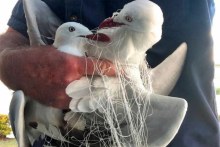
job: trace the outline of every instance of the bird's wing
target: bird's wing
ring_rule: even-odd
[[[145,112],[146,113],[146,119],[144,129],[145,136],[147,133],[147,143],[148,147],[166,147],[174,137],[177,133],[181,125],[186,113],[187,107],[187,103],[184,99],[173,97],[159,95],[155,94],[151,94],[150,97],[150,107],[149,111]],[[122,128],[123,135],[128,136],[128,139],[130,139],[128,134],[129,126]],[[140,112],[134,106],[132,109],[133,112]],[[142,106],[141,110],[145,110]]]
[[[55,32],[57,28],[61,25],[61,21],[52,11],[47,5],[46,3],[41,0],[23,0],[23,5],[26,19],[27,23],[28,33],[31,45],[41,45],[48,44],[46,40],[49,38],[54,38]]]
[[[90,106],[90,102],[91,98],[87,96],[79,99],[72,99],[70,103],[69,104],[69,108],[72,110],[70,111],[77,112],[90,112],[94,111]]]
[[[79,130],[84,131],[86,125],[86,121],[81,113],[76,113],[72,111],[70,111],[66,113],[64,117],[64,120],[67,122],[68,126],[69,127],[73,129],[73,128]]]
[[[25,127],[24,112],[26,101],[23,91],[19,90],[14,92],[13,95],[10,105],[9,110],[9,115],[10,121],[12,128],[14,134],[18,143],[18,146],[21,147],[29,147],[30,145],[30,143],[27,136],[26,135]]]
[[[102,93],[108,88],[105,88],[104,84],[101,78],[97,78],[93,79],[85,77],[80,78],[82,79],[76,80],[74,81],[69,84],[66,89],[66,93],[69,97],[73,98],[72,99],[69,105],[70,109],[75,112],[91,112],[95,110],[93,109],[97,109],[97,102],[99,98],[99,95],[103,95],[100,93]]]
[[[47,128],[44,124],[38,123],[37,127],[36,128],[37,131],[41,132],[41,133],[51,137],[52,138],[56,140],[57,140],[70,143],[70,142],[65,139],[61,133],[61,132],[59,128],[50,124],[49,124]]]
[[[70,83],[66,88],[66,94],[70,97],[74,99],[78,99],[89,95],[91,91],[91,83],[90,79],[86,77],[83,77],[78,80],[76,80]]]
[[[186,43],[182,43],[177,49],[160,64],[156,67],[152,69],[151,70],[150,72],[151,76],[152,88],[155,94],[167,95],[172,91],[178,80],[181,74],[184,64],[186,56],[187,50],[187,45]]]
[[[163,146],[167,146],[177,133],[181,125],[186,113],[188,105],[186,101],[184,99],[173,97],[172,97],[153,94],[149,97],[151,97],[150,102],[152,106],[152,115],[147,118],[147,124],[149,137],[148,140],[148,144],[153,147],[158,146],[162,147]]]
[[[66,88],[66,94],[70,97],[74,99],[78,99],[83,97],[88,96],[94,91],[95,92],[106,90],[106,89],[102,81],[101,82],[101,78],[97,78],[93,80],[90,80],[92,79],[85,77],[83,77],[78,80],[76,80],[70,83]],[[94,82],[94,81],[98,81],[99,82]],[[95,91],[94,89],[95,87]]]

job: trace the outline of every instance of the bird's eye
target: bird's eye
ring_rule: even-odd
[[[120,13],[121,9],[118,9],[117,11],[113,13],[112,17],[115,17]]]
[[[112,17],[116,17],[119,13],[118,12],[114,12]]]
[[[122,9],[117,9],[119,10],[115,11],[119,13],[121,10]]]
[[[71,32],[75,31],[75,28],[72,26],[69,27],[69,32]]]
[[[125,16],[126,21],[131,22],[133,21],[132,17],[131,17],[127,15],[128,16]]]

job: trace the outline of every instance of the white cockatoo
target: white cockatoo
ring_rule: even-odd
[[[143,66],[146,50],[152,47],[155,43],[159,41],[162,33],[163,15],[159,6],[152,2],[147,0],[136,0],[127,4],[120,12],[114,13],[113,17],[106,19],[99,27],[96,34],[86,36],[90,41],[87,47],[87,52],[89,56],[93,56],[97,58],[103,58],[112,61],[118,68],[118,77],[105,77],[85,78],[72,82],[66,89],[66,93],[73,98],[70,104],[70,108],[76,112],[94,112],[87,115],[90,120],[94,119],[97,114],[102,115],[108,119],[112,117],[112,124],[115,120],[118,121],[117,127],[126,122],[128,124],[121,128],[119,133],[112,125],[111,132],[114,136],[115,146],[146,146],[153,147],[158,146],[162,147],[167,145],[173,138],[177,132],[182,122],[186,112],[187,107],[187,103],[184,99],[165,96],[150,93],[144,85],[141,76],[140,67]],[[186,53],[186,45],[184,42],[179,48],[162,63],[154,69],[146,69],[153,74],[152,79],[153,85],[152,89],[159,94],[167,94],[171,91],[179,77],[183,66]],[[91,85],[107,89],[96,94],[96,89],[91,90]],[[115,109],[111,111],[116,116],[109,114],[108,109]],[[111,121],[103,119],[104,123],[111,123]],[[123,69],[124,76],[120,73]],[[139,125],[135,129],[134,125]],[[125,80],[121,80],[122,76]],[[126,141],[121,143],[121,140]],[[99,112],[95,111],[97,108]],[[166,69],[172,69],[169,71]],[[151,110],[149,112],[149,106]],[[121,139],[119,136],[123,136]]]

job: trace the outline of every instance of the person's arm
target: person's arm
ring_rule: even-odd
[[[69,103],[70,99],[65,93],[65,88],[71,81],[76,80],[80,78],[86,74],[93,74],[96,69],[93,64],[98,61],[87,58],[74,56],[61,52],[57,50],[52,46],[29,47],[28,39],[16,31],[11,28],[9,28],[6,33],[0,36],[0,78],[3,82],[7,86],[11,89],[16,90],[23,90],[25,94],[31,97],[44,104],[55,107],[60,108],[68,108]],[[105,70],[112,66],[111,62],[106,61],[97,62],[101,70]],[[114,68],[110,68],[110,70],[106,70],[105,74],[110,76],[114,75]]]

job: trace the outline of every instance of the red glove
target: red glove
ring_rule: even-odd
[[[55,107],[65,109],[69,107],[69,103],[71,99],[65,94],[65,89],[69,83],[80,78],[85,75],[88,74],[88,75],[97,74],[96,67],[93,65],[97,64],[100,70],[105,74],[109,76],[114,76],[114,66],[108,61],[99,61],[89,58],[82,57],[78,57],[61,52],[50,46],[44,46],[40,47],[34,47],[30,49],[10,50],[3,51],[1,54],[2,59],[0,63],[1,74],[1,80],[10,88],[14,90],[23,90],[26,95],[31,97],[44,104]]]

